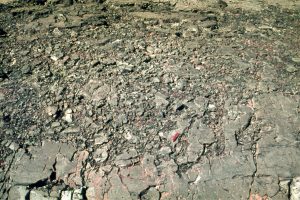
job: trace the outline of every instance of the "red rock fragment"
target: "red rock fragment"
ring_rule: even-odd
[[[180,133],[178,132],[180,131],[176,131],[171,137],[172,142],[175,142],[177,139]]]

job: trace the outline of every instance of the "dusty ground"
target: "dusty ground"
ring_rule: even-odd
[[[32,200],[51,199],[75,200],[84,199],[106,199],[110,200],[129,199],[155,200],[174,199],[241,199],[254,200],[269,199],[284,200],[289,199],[296,200],[300,199],[300,38],[300,14],[299,1],[252,1],[163,1],[157,2],[112,0],[99,3],[76,3],[72,5],[60,4],[53,0],[43,5],[15,2],[0,4],[0,199],[28,199]]]

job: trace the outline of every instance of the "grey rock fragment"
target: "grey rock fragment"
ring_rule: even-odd
[[[83,95],[84,96],[88,99],[93,100],[91,101],[95,102],[102,100],[105,100],[108,96],[110,94],[111,90],[110,86],[101,82],[100,80],[92,79],[91,78],[84,86],[80,92],[79,95]]]
[[[187,158],[187,162],[196,162],[201,155],[203,151],[203,145],[196,141],[197,142],[191,142],[188,147],[187,150],[187,154],[186,152]]]
[[[199,120],[196,120],[192,125],[189,131],[188,138],[189,144],[187,148],[187,154],[186,152],[188,162],[196,162],[203,152],[204,148],[203,145],[206,144],[210,144],[214,142],[214,135],[212,131],[205,125]]]
[[[263,67],[261,73],[260,71],[261,80],[258,85],[258,89],[265,92],[269,91],[273,91],[277,89],[278,87],[278,85],[276,85],[276,80],[278,76],[278,75],[274,66],[270,65],[271,64],[264,63],[265,66]]]
[[[176,122],[177,128],[178,126],[177,130],[180,133],[184,133],[189,127],[191,123],[191,117],[189,115],[183,114],[182,114],[178,120]],[[174,131],[170,133],[170,137],[176,132],[176,131]]]
[[[134,65],[128,63],[122,62],[117,62],[117,65],[120,69],[121,73],[128,73],[133,72],[134,66]]]
[[[130,194],[132,199],[138,199],[140,195],[150,187],[156,185],[159,178],[158,176],[158,172],[155,165],[154,164],[154,156],[153,156],[149,154],[145,154],[141,160],[141,162],[140,160],[141,165],[137,165],[126,168],[121,168],[118,173],[118,174],[121,179],[124,186],[128,191]]]
[[[221,179],[232,178],[240,176],[252,176],[256,169],[256,167],[253,159],[253,155],[251,151],[246,151],[242,153],[238,151],[233,154],[220,159],[214,160],[211,163],[211,173],[213,178],[216,179]]]
[[[118,125],[127,124],[128,122],[128,120],[126,114],[120,114],[117,118],[116,122]]]
[[[129,150],[124,152],[124,153],[121,154],[116,157],[115,164],[120,167],[124,167],[132,164],[138,161],[138,157],[137,159],[138,154],[136,150],[134,149],[129,149]]]
[[[290,73],[293,73],[298,71],[298,68],[295,67],[291,65],[289,65],[288,67],[287,65],[286,71]]]
[[[111,185],[111,187],[109,191],[108,192],[108,199],[122,199],[127,200],[132,199],[128,190],[123,184],[118,174],[117,173],[113,173],[110,178],[109,181]]]
[[[203,183],[202,182],[200,188],[199,185],[191,185],[190,188],[190,192],[188,192],[192,194],[193,199],[248,199],[249,195],[249,188],[251,184],[251,178],[229,178],[229,179],[214,181],[216,180],[208,181]]]
[[[160,199],[160,195],[159,191],[157,191],[154,187],[150,187],[146,192],[143,196],[142,194],[141,200],[158,200]]]
[[[187,170],[186,174],[190,184],[195,184],[193,185],[201,184],[202,180],[206,180],[210,178],[205,178],[210,176],[210,167],[208,163],[207,164],[201,163],[202,164],[198,163],[196,164],[194,164],[191,168]]]
[[[207,109],[207,110],[211,112],[215,112],[217,108],[216,107],[214,104],[208,104]]]
[[[65,129],[60,133],[65,134],[71,134],[80,133],[80,128],[78,127],[69,127]]]
[[[106,161],[109,155],[108,152],[108,148],[109,147],[105,146],[101,148],[97,148],[94,153],[93,155],[93,159],[94,158],[96,162],[102,162]]]
[[[108,142],[108,139],[106,134],[104,133],[102,133],[98,135],[95,135],[95,140],[94,144],[96,145],[100,145]]]
[[[40,190],[34,189],[35,190],[31,190],[30,193],[30,200],[57,200],[57,198],[51,197],[48,196],[50,195],[46,194],[48,193]]]
[[[238,146],[237,135],[237,134],[242,132],[246,130],[250,124],[251,123],[252,115],[252,111],[249,107],[241,105],[237,106],[226,106],[227,112],[227,118],[224,118],[224,126],[225,144],[226,148],[228,151],[232,151]]]
[[[62,36],[63,34],[58,28],[54,28],[53,33],[55,36]]]
[[[259,96],[255,99],[256,113],[256,118],[269,126],[261,130],[262,138],[257,143],[256,151],[257,155],[257,175],[267,175],[276,177],[287,178],[296,177],[300,175],[299,167],[300,165],[300,151],[297,145],[298,134],[294,131],[299,128],[300,120],[297,111],[298,104],[297,99],[291,97],[287,97],[280,94],[276,95],[272,94],[273,95],[263,95]]]
[[[68,159],[71,159],[71,155],[74,153],[75,149],[70,145],[45,141],[41,147],[33,147],[28,151],[31,153],[31,157],[24,153],[19,155],[16,159],[14,163],[12,168],[9,173],[12,180],[14,184],[25,185],[33,184],[41,180],[44,180],[50,177],[51,173],[54,171],[53,166],[55,162],[57,155],[60,153],[64,154]]]
[[[107,98],[110,92],[110,90],[111,90],[109,85],[105,84],[101,86],[95,90],[92,94],[92,100],[94,101],[98,101],[103,100]]]
[[[293,56],[292,61],[298,64],[300,63],[300,57],[294,57]]]
[[[122,182],[127,189],[130,193],[133,198],[138,198],[140,193],[148,188],[150,184],[151,185],[155,183],[151,181],[148,176],[149,176],[141,166],[134,166],[129,169],[123,169],[120,171],[120,175],[122,178]]]
[[[55,167],[56,171],[56,177],[59,178],[63,179],[65,175],[67,175],[70,170],[75,167],[75,163],[72,163],[68,158],[61,154],[58,154],[56,157],[56,163]]]
[[[41,180],[44,180],[51,176],[52,170],[52,164],[54,164],[55,160],[54,155],[50,155],[53,156],[48,160],[47,158],[46,160],[40,157],[31,159],[29,156],[23,155],[21,159],[20,158],[20,163],[17,163],[11,171],[11,177],[14,183],[18,184],[25,185],[33,184]]]
[[[197,141],[202,144],[210,144],[214,142],[215,140],[214,134],[211,129],[204,124],[199,120],[196,120],[192,125],[189,132],[190,141],[193,142],[193,141]]]
[[[153,77],[152,82],[155,83],[160,83],[161,82],[159,78],[157,77]]]
[[[164,199],[174,199],[178,198],[178,199],[182,198],[186,198],[189,194],[189,190],[188,181],[187,177],[183,176],[180,177],[177,173],[178,167],[174,160],[169,160],[171,161],[164,161],[158,168],[158,170],[161,170],[161,177],[160,175],[161,181],[158,189],[161,193],[161,198]]]
[[[254,194],[259,194],[263,195],[265,194],[271,197],[275,196],[279,191],[278,177],[266,176],[268,177],[256,177],[254,178],[254,182],[252,183],[251,192]]]
[[[162,93],[159,92],[155,94],[155,97],[154,101],[156,105],[157,108],[161,108],[165,109],[169,104],[169,101],[167,100],[167,96],[162,94]]]
[[[60,186],[53,186],[51,189],[51,191],[48,191],[49,195],[49,196],[54,198],[59,199],[61,195],[61,190]]]
[[[163,147],[159,150],[159,154],[165,156],[165,155],[169,155],[172,151],[170,147]]]
[[[28,65],[24,65],[21,70],[22,72],[22,74],[30,74],[32,70],[30,66]]]
[[[195,104],[200,115],[201,116],[203,115],[207,108],[208,104],[208,99],[200,96],[199,96],[195,98],[194,101]]]
[[[290,147],[275,146],[273,147],[269,146],[266,148],[260,148],[258,154],[257,161],[257,165],[258,175],[262,175],[279,176],[285,178],[293,177],[298,176],[300,175],[299,169],[300,163],[300,151],[298,148]],[[264,144],[260,143],[258,143],[262,145]]]
[[[256,169],[253,158],[252,152],[246,152],[242,153],[237,151],[233,155],[229,155],[218,159],[208,160],[202,160],[202,162],[193,166],[190,170],[187,171],[187,175],[190,181],[196,184],[201,184],[206,181],[218,180],[231,179],[235,177],[246,176],[252,176]]]
[[[29,192],[25,186],[15,186],[11,187],[9,191],[8,200],[25,200],[27,195],[28,195],[28,191]]]
[[[157,165],[157,169],[160,171],[165,172],[165,174],[169,174],[171,172],[176,172],[178,170],[178,166],[174,160],[172,159],[168,161],[163,161],[158,167]]]
[[[114,94],[108,98],[108,102],[110,106],[114,107],[118,105],[118,100],[119,102],[118,95],[116,94]]]
[[[79,187],[81,187],[83,184],[83,180],[82,175],[86,161],[89,155],[89,152],[85,150],[81,151],[79,151],[73,156],[73,160],[75,167],[66,175],[68,176],[64,176],[64,183],[70,187],[74,188]]]

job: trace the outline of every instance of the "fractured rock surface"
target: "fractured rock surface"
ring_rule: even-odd
[[[27,199],[34,200],[47,199],[78,200],[152,199],[156,200],[173,199],[262,199],[295,200],[300,198],[300,151],[299,147],[300,131],[300,113],[299,24],[298,2],[292,1],[267,0],[261,1],[133,1],[109,0],[105,1],[37,1],[0,3],[0,178],[0,199]]]

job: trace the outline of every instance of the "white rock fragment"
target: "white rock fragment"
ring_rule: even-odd
[[[124,136],[126,140],[130,140],[133,139],[133,135],[129,132],[128,131],[124,133]]]
[[[216,106],[213,104],[209,104],[208,106],[208,110],[214,112],[216,110]]]
[[[12,142],[9,146],[9,148],[13,151],[17,150],[19,147],[19,145],[14,142]]]
[[[159,150],[159,154],[162,155],[169,155],[172,151],[170,147],[163,147]]]
[[[54,61],[57,61],[59,58],[57,56],[53,55],[52,54],[50,58]]]
[[[100,145],[108,142],[108,140],[107,135],[103,134],[104,135],[96,135],[96,137],[94,143],[96,145]]]
[[[48,106],[46,109],[46,113],[50,116],[54,116],[57,112],[58,108],[55,106]]]
[[[295,177],[297,178],[294,178],[292,182],[290,187],[291,197],[290,199],[293,200],[299,200],[300,198],[300,177]]]
[[[67,109],[65,112],[64,120],[68,122],[68,123],[72,123],[73,122],[72,111],[73,113],[72,109]]]
[[[61,196],[61,200],[72,200],[72,195],[73,191],[62,191]]]
[[[82,200],[83,198],[82,193],[82,189],[81,188],[79,189],[75,189],[72,196],[72,200]]]

